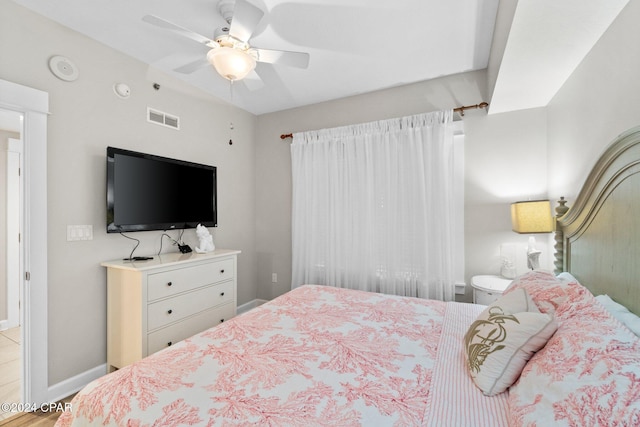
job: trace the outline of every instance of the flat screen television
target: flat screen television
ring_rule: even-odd
[[[107,233],[194,228],[199,224],[209,227],[217,227],[217,192],[216,167],[111,147],[107,147]]]

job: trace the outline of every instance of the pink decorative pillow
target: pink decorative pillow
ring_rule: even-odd
[[[586,295],[590,295],[589,291],[581,285],[570,276],[568,276],[571,280],[561,280],[550,272],[540,271],[531,271],[516,278],[505,291],[503,295],[506,295],[518,289],[525,289],[532,298],[541,312],[553,315],[560,319],[565,317],[571,315],[571,311],[579,301],[583,301]],[[564,302],[570,302],[566,306]],[[565,313],[566,309],[570,311]]]

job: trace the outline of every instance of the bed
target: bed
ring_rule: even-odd
[[[94,425],[133,426],[169,425],[372,426],[628,426],[640,425],[640,345],[638,321],[640,302],[638,250],[640,199],[640,127],[622,134],[603,154],[572,207],[558,219],[558,272],[533,271],[517,278],[498,301],[488,306],[391,296],[315,285],[304,285],[263,305],[90,383],[72,400],[72,411],[61,414],[57,427]]]

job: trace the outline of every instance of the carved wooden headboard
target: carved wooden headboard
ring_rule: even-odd
[[[594,166],[576,200],[568,211],[557,219],[556,270],[568,271],[595,295],[606,294],[640,316],[640,125],[622,134],[612,142]]]

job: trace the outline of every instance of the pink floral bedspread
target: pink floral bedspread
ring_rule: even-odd
[[[580,427],[631,427],[640,426],[640,339],[610,314],[588,290],[571,277],[561,281],[551,274],[542,272],[532,272],[515,280],[510,289],[525,288],[543,312],[554,313],[559,322],[559,328],[544,348],[534,355],[525,367],[518,381],[509,391],[510,426],[537,427],[555,426]]]
[[[71,412],[63,414],[56,425],[60,427],[93,425],[126,426],[250,425],[291,426],[392,426],[443,425],[428,412],[435,393],[433,381],[435,361],[444,366],[451,364],[439,356],[444,317],[451,303],[398,297],[326,287],[308,285],[296,289],[268,303],[91,383],[74,398]],[[454,364],[462,347],[461,340],[455,340],[452,345],[461,347],[443,353]],[[480,310],[474,310],[462,326],[465,330]],[[481,393],[471,385],[470,393],[482,397]]]

